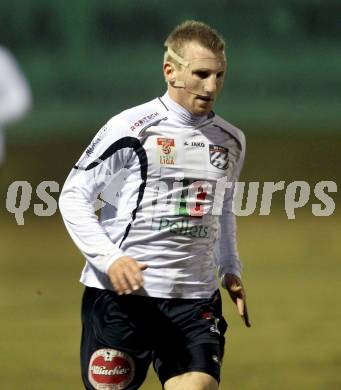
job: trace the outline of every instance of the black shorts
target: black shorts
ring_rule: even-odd
[[[83,298],[82,311],[82,322],[83,326],[81,346],[81,362],[82,376],[86,389],[107,390],[135,390],[141,386],[146,376],[151,361],[162,385],[170,378],[186,372],[195,371],[203,372],[213,376],[219,383],[220,377],[220,368],[224,352],[225,334],[227,325],[222,315],[221,300],[219,289],[210,299],[170,299],[125,295],[118,296],[115,292],[86,287]]]

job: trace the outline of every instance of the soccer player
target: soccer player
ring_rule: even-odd
[[[166,40],[163,70],[168,87],[164,95],[114,116],[99,132],[74,167],[66,181],[60,199],[60,209],[69,233],[87,260],[80,279],[85,286],[82,307],[82,322],[81,361],[83,381],[87,389],[138,389],[144,381],[148,367],[151,362],[165,390],[213,390],[218,388],[227,324],[223,317],[216,272],[235,303],[246,325],[250,327],[241,275],[241,266],[236,246],[236,225],[232,207],[233,184],[238,178],[244,160],[245,142],[241,131],[215,114],[211,109],[223,85],[226,69],[224,42],[215,30],[201,22],[187,21],[176,27]],[[98,220],[96,213],[99,208],[101,213]]]
[[[6,125],[21,118],[31,108],[32,102],[32,97],[30,88],[23,74],[11,53],[4,47],[0,46],[0,166],[5,158],[5,137],[2,128]]]

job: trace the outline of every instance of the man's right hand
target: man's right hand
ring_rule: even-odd
[[[133,291],[137,290],[143,286],[143,275],[142,271],[149,267],[145,264],[143,264],[138,262],[132,258],[127,256],[122,256],[115,261],[108,269],[108,275],[115,291],[119,295],[125,294],[129,294]]]

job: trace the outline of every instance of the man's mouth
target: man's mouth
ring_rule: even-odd
[[[209,102],[210,102],[214,99],[213,98],[206,96],[204,96],[198,95],[197,98],[204,101]]]

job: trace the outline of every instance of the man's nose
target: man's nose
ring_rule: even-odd
[[[204,87],[204,91],[208,93],[212,93],[216,92],[217,88],[217,79],[215,75],[213,75],[211,76],[205,80]]]

